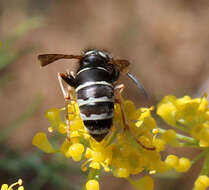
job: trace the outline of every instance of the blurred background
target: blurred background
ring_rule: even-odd
[[[57,79],[57,72],[63,72],[68,68],[73,70],[76,65],[74,60],[62,61],[41,69],[37,60],[37,54],[52,53],[78,54],[87,47],[94,47],[106,49],[115,57],[130,60],[131,64],[130,70],[143,84],[149,96],[149,100],[146,100],[133,83],[125,77],[121,77],[121,81],[127,85],[123,96],[133,99],[138,106],[147,106],[154,105],[166,95],[171,94],[180,97],[187,94],[193,97],[202,96],[204,92],[209,93],[209,52],[209,27],[208,23],[209,17],[209,1],[203,0],[175,0],[171,1],[163,0],[154,1],[150,0],[135,0],[131,1],[119,0],[94,1],[90,0],[15,0],[11,1],[0,0],[0,103],[1,107],[0,112],[0,183],[11,183],[18,178],[23,178],[26,189],[43,190],[53,189],[68,190],[79,190],[86,174],[81,174],[79,166],[59,156],[51,156],[43,154],[31,144],[33,135],[41,130],[46,132],[49,124],[44,116],[47,109],[55,107],[64,107],[64,100]],[[155,189],[167,190],[178,189],[190,190],[194,180],[198,174],[198,166],[194,166],[190,172],[181,176],[174,175],[166,176],[166,180],[160,176],[155,178]],[[101,189],[116,189],[127,190],[132,188],[126,180],[113,178],[105,175],[101,181]],[[192,157],[195,152],[187,150],[182,155]],[[181,155],[181,150],[169,150]]]

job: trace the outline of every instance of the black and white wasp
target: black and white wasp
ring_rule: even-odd
[[[51,63],[60,59],[78,59],[78,68],[75,74],[71,72],[66,73],[68,74],[60,73],[58,75],[59,82],[65,98],[65,100],[69,100],[71,95],[68,90],[66,91],[62,83],[62,79],[71,87],[75,90],[75,94],[77,102],[79,106],[80,111],[80,115],[84,123],[85,127],[88,132],[96,141],[100,142],[108,133],[112,125],[112,121],[114,113],[114,105],[116,97],[115,93],[116,89],[124,87],[116,84],[119,78],[120,73],[127,74],[128,77],[133,80],[146,96],[144,89],[138,80],[136,80],[134,76],[128,72],[129,64],[129,60],[115,59],[107,52],[102,50],[94,49],[85,51],[82,55],[49,54],[44,54],[37,56],[41,63],[41,66],[45,66]]]

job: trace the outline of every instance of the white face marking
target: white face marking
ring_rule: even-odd
[[[92,103],[101,102],[114,102],[114,98],[109,98],[105,96],[97,98],[90,97],[89,99],[85,100],[81,99],[77,99],[77,102],[79,106],[85,105],[94,102]]]
[[[113,88],[113,85],[105,81],[97,81],[93,82],[87,82],[78,86],[76,89],[76,93],[77,92],[81,89],[89,86],[96,85],[104,85],[109,86]]]

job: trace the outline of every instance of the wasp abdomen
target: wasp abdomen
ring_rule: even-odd
[[[78,104],[80,109],[80,115],[89,134],[98,141],[100,141],[106,136],[110,129],[112,124],[112,120],[114,111],[114,97],[113,86],[111,82],[111,77],[107,70],[103,68],[84,68],[77,73],[77,77],[78,85],[76,89],[77,99]]]

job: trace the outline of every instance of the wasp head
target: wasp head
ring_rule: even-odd
[[[93,49],[95,50],[89,50],[85,52],[82,60],[80,64],[81,67],[107,67],[110,60],[112,58],[108,52],[101,50]]]

